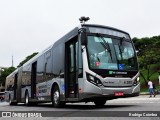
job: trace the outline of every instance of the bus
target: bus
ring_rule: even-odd
[[[52,102],[54,107],[60,107],[70,102],[94,102],[95,105],[100,106],[104,105],[106,101],[118,98],[131,97],[138,96],[140,92],[139,69],[137,59],[136,51],[133,42],[130,37],[128,33],[121,30],[115,28],[102,25],[88,24],[81,24],[80,26],[76,27],[42,52],[38,54],[27,62],[22,66],[18,68],[6,78],[6,84],[5,88],[6,92],[6,98],[11,105],[19,103],[24,103],[28,105],[48,102]]]

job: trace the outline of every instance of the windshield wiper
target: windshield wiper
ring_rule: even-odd
[[[120,38],[120,43],[118,43],[118,45],[120,53],[121,59],[123,60],[122,52],[123,54],[122,50],[123,51],[121,47],[122,47],[122,44],[125,39],[125,37],[121,37],[123,38]]]
[[[121,59],[123,60],[122,52],[120,44],[118,44],[118,46],[120,53]]]
[[[122,45],[122,44],[125,39],[125,37],[121,37],[120,40],[120,45]]]
[[[110,47],[108,42],[106,42],[103,36],[99,33],[97,33],[97,36],[100,37],[103,42],[100,42],[102,46],[106,49],[108,49],[106,50],[110,53],[111,61],[112,59],[112,55]]]

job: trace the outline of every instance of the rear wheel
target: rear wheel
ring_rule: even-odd
[[[106,100],[105,99],[101,99],[99,100],[95,100],[94,103],[96,106],[104,106],[106,102]]]
[[[17,105],[17,102],[12,102],[11,97],[11,95],[9,95],[9,105]]]
[[[56,86],[53,88],[52,97],[52,105],[57,108],[64,106],[66,104],[64,102],[60,101],[60,91],[58,86]]]

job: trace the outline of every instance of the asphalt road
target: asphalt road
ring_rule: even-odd
[[[112,100],[106,102],[105,106],[101,107],[96,106],[92,103],[70,103],[65,106],[66,107],[60,108],[53,108],[50,103],[44,104],[40,104],[36,106],[26,106],[23,104],[19,104],[16,106],[11,106],[6,102],[0,102],[0,116],[2,116],[2,112],[11,112],[13,118],[9,119],[23,119],[29,119],[31,120],[36,119],[34,120],[41,119],[45,119],[49,120],[54,119],[56,120],[63,119],[67,120],[72,119],[81,120],[86,119],[86,120],[90,119],[95,120],[99,119],[106,120],[104,119],[116,120],[114,119],[121,120],[127,120],[129,119],[134,120],[136,119],[153,120],[157,119],[160,120],[160,95],[158,95],[154,98],[155,97],[151,98],[150,99],[148,95],[141,95],[141,96],[130,98],[123,98]],[[5,117],[6,113],[3,113],[3,117],[0,117],[0,119],[8,120],[9,118],[9,117]],[[42,115],[42,118],[34,118],[30,116],[36,116],[41,117]],[[26,116],[31,118],[24,118],[25,117],[26,117]]]

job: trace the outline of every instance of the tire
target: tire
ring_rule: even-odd
[[[65,102],[60,101],[60,91],[58,86],[56,86],[53,88],[52,95],[52,104],[55,108],[59,108],[65,105]]]
[[[101,99],[99,100],[95,100],[94,103],[96,106],[104,106],[106,102],[106,100],[105,99]]]
[[[29,103],[29,96],[28,91],[26,91],[25,96],[25,105],[27,106],[31,105]]]
[[[12,105],[13,103],[11,99],[11,96],[9,94],[9,105]]]
[[[12,102],[11,97],[9,94],[9,105],[17,105],[17,102]]]

